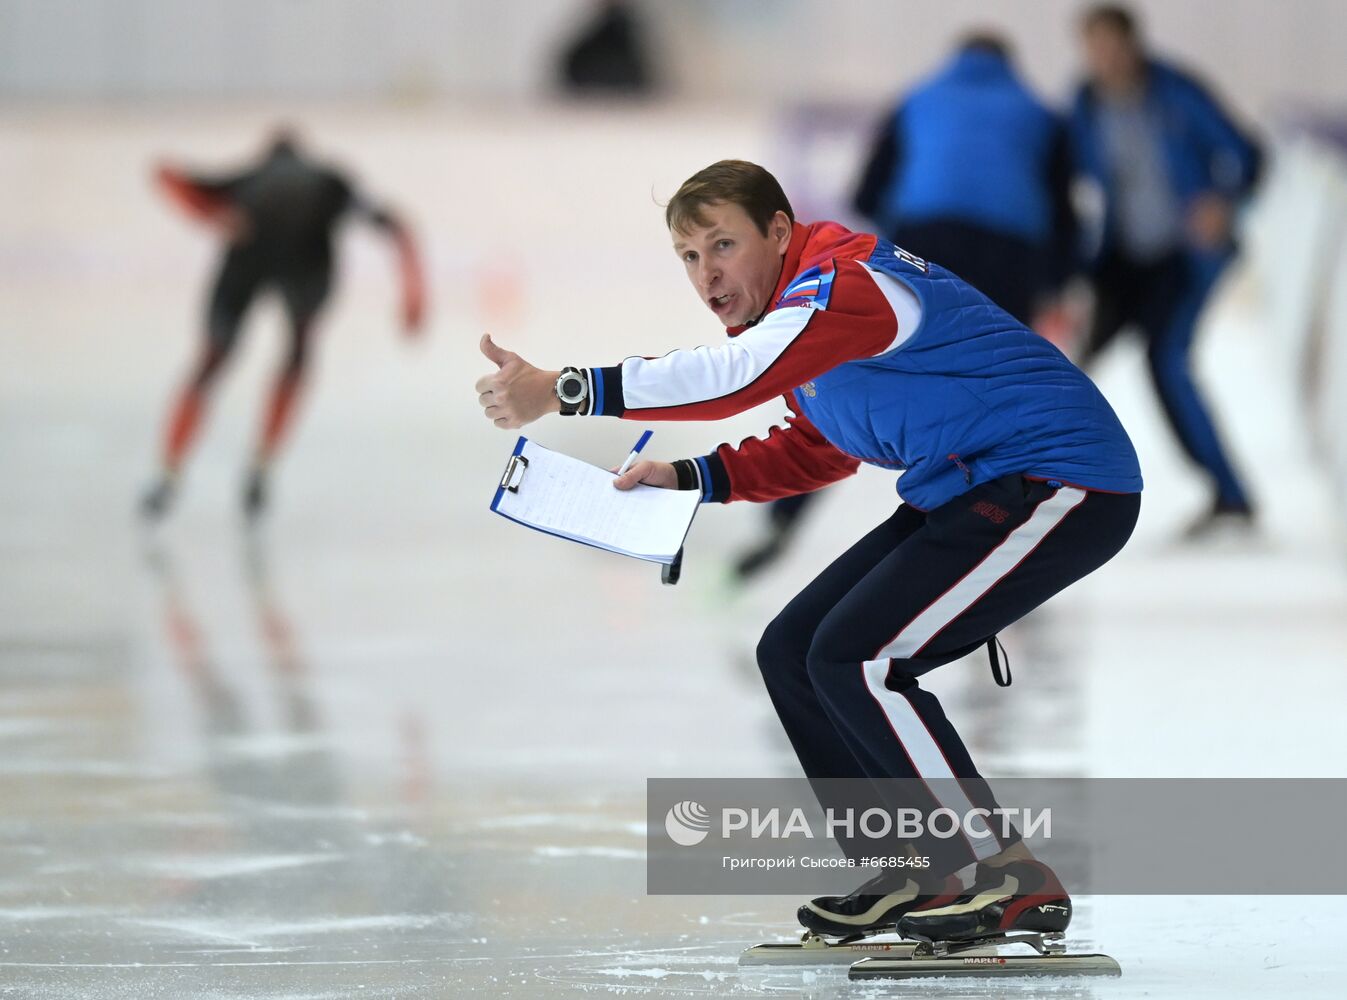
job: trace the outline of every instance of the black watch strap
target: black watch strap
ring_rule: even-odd
[[[580,380],[582,390],[580,399],[569,401],[561,395],[560,391],[556,391],[559,401],[561,415],[574,415],[588,412],[590,396],[589,380],[583,371],[574,367],[565,367],[558,379],[558,388],[563,381],[570,379]]]
[[[676,473],[678,490],[689,490],[701,488],[700,478],[693,460],[681,459],[672,463]]]

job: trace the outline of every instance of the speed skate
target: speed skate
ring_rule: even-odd
[[[761,944],[744,951],[739,960],[740,966],[772,966],[776,967],[850,965],[848,976],[851,980],[939,977],[1024,977],[1121,976],[1119,962],[1101,953],[1068,953],[1063,932],[1012,932],[962,941],[900,940],[893,929],[833,939],[806,931],[799,942],[778,942]],[[1031,953],[1006,953],[1019,946],[1026,946]]]

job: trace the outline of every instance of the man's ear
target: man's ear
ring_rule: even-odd
[[[778,210],[773,216],[771,224],[771,232],[778,245],[779,252],[784,254],[788,248],[792,232],[792,224],[785,212]]]

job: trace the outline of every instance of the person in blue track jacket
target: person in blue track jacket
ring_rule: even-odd
[[[1095,316],[1080,355],[1086,366],[1126,327],[1138,327],[1146,343],[1150,373],[1168,422],[1184,451],[1209,477],[1212,494],[1211,504],[1186,532],[1193,539],[1231,528],[1243,530],[1253,526],[1254,506],[1228,455],[1213,418],[1192,376],[1191,353],[1200,314],[1215,284],[1235,253],[1231,226],[1234,209],[1256,182],[1261,162],[1260,148],[1236,125],[1208,90],[1182,70],[1146,55],[1135,19],[1125,8],[1106,4],[1086,11],[1080,25],[1089,77],[1076,92],[1071,118],[1073,148],[1078,170],[1104,194],[1102,226],[1089,267],[1096,294]]]
[[[853,207],[887,239],[958,274],[1022,323],[1031,325],[1037,313],[1049,307],[1075,266],[1077,236],[1070,194],[1072,167],[1067,123],[1028,88],[1016,71],[1008,42],[991,32],[969,35],[944,64],[914,87],[882,118],[853,198]]]

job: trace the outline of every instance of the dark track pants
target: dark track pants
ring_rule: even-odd
[[[1209,474],[1219,507],[1247,510],[1250,501],[1227,456],[1214,421],[1192,376],[1191,351],[1201,311],[1228,259],[1220,256],[1176,253],[1149,264],[1136,264],[1114,253],[1103,256],[1093,277],[1096,295],[1095,319],[1081,359],[1086,365],[1107,346],[1124,327],[1135,324],[1145,337],[1150,375],[1170,426],[1186,454]]]
[[[808,778],[921,779],[936,804],[964,814],[970,807],[995,808],[994,800],[936,698],[917,683],[921,674],[975,650],[998,632],[1116,555],[1130,536],[1139,511],[1140,494],[1106,494],[1008,476],[976,487],[937,509],[924,513],[905,505],[846,551],[790,602],[765,631],[757,652],[766,687]],[[929,846],[937,865],[951,871],[1001,850],[1010,841],[992,837],[960,838]]]

